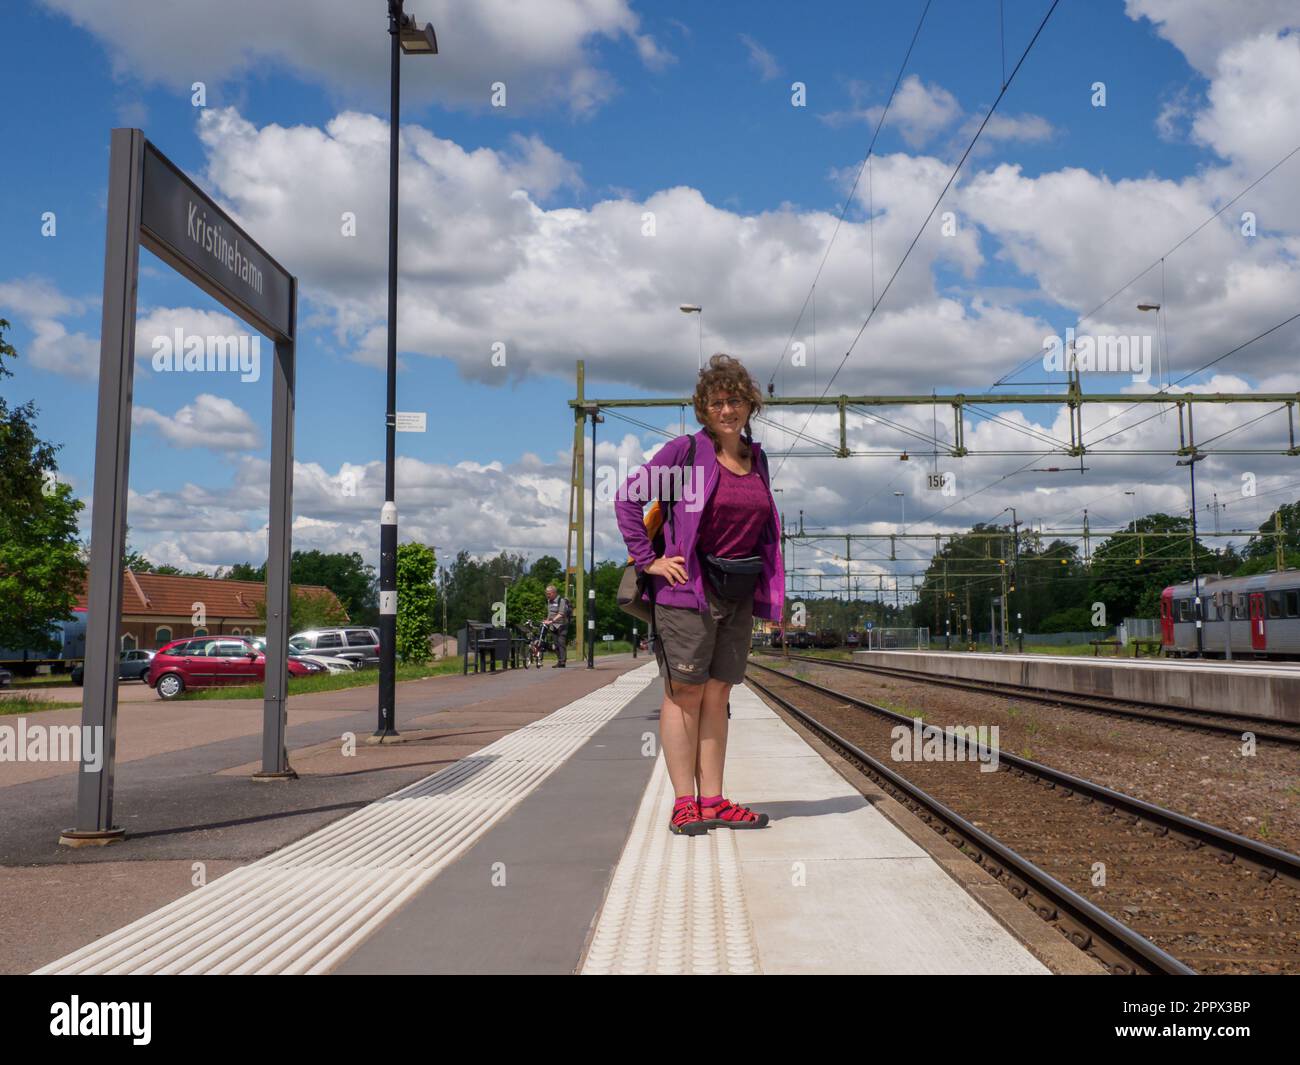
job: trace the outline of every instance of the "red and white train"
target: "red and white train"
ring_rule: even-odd
[[[1200,581],[1203,655],[1217,658],[1300,658],[1300,569],[1240,577],[1207,576]],[[1195,584],[1190,582],[1168,587],[1162,593],[1160,613],[1163,653],[1178,657],[1197,653]]]

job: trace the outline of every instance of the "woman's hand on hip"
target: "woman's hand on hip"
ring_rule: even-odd
[[[683,556],[665,556],[657,559],[646,568],[647,573],[663,576],[671,585],[686,583],[689,578],[684,564],[685,560]]]

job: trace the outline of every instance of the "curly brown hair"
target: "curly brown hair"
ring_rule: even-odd
[[[737,359],[724,353],[713,354],[706,367],[700,371],[693,399],[694,411],[698,420],[713,441],[716,451],[722,445],[708,423],[708,404],[712,397],[720,393],[747,399],[751,406],[742,434],[742,455],[747,457],[752,436],[750,420],[760,412],[763,404],[761,391],[746,367]]]

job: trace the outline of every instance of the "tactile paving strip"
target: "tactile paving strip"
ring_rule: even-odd
[[[366,807],[253,864],[234,871],[111,934],[38,970],[39,974],[108,973],[323,973],[331,968],[572,755],[656,676],[658,667],[651,662],[495,742],[467,758]]]
[[[637,814],[631,834],[610,885],[582,971],[584,975],[615,974],[751,974],[760,972],[757,947],[744,895],[734,830],[715,830],[696,837],[676,836],[667,831],[667,820],[674,796],[661,752]]]

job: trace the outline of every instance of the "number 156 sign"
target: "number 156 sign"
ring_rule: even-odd
[[[955,496],[955,474],[951,472],[942,473],[931,473],[927,475],[927,488],[933,490],[940,490],[944,496]]]

